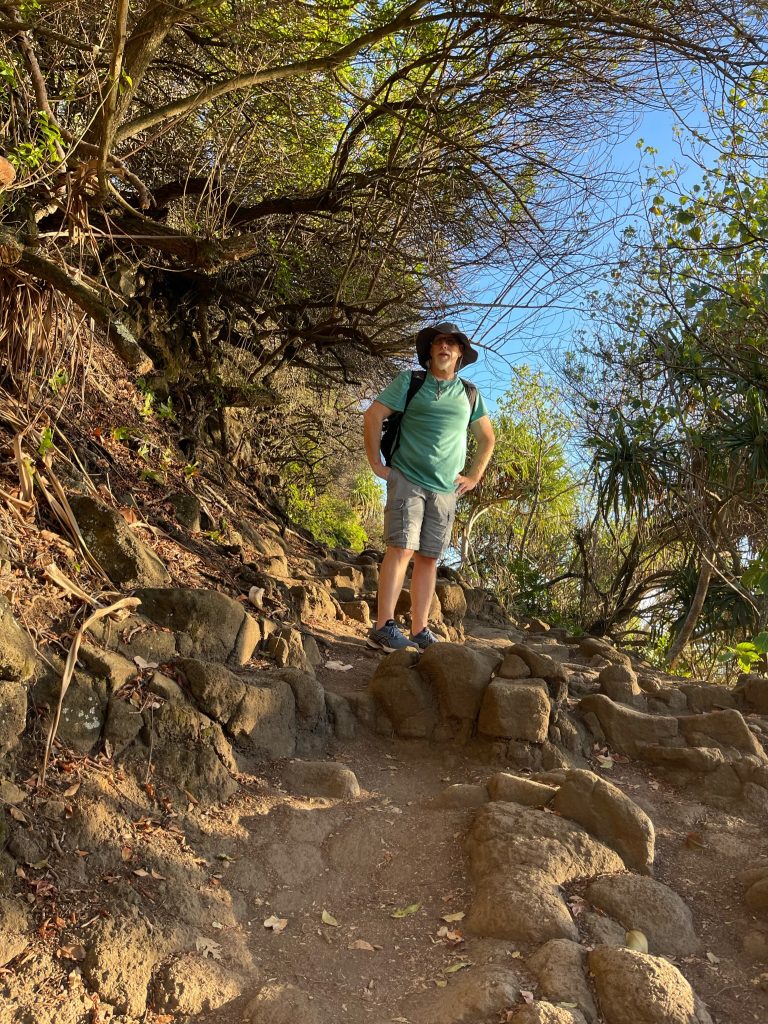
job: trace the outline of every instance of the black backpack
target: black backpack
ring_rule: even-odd
[[[423,384],[426,378],[426,371],[411,371],[411,376],[403,411],[394,411],[383,420],[380,447],[385,465],[389,466],[399,444],[402,420],[411,401]],[[477,399],[477,387],[472,383],[461,378],[470,407],[470,419],[474,412]]]

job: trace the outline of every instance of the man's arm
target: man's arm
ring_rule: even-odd
[[[380,448],[382,425],[384,420],[393,410],[378,401],[374,400],[364,414],[364,441],[367,458],[372,470],[376,476],[386,480],[391,470],[381,460]]]
[[[470,424],[470,430],[477,443],[477,451],[469,471],[466,475],[459,474],[456,483],[456,494],[460,496],[475,488],[479,482],[490,460],[495,443],[495,437],[490,417],[486,415]]]

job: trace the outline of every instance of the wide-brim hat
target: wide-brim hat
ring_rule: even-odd
[[[428,369],[431,345],[435,337],[441,334],[448,334],[456,336],[463,346],[462,366],[470,365],[478,359],[478,353],[473,347],[468,337],[453,323],[446,322],[424,328],[416,335],[416,346],[418,361],[423,368]]]

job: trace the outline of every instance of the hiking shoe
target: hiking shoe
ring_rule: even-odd
[[[421,650],[425,650],[433,644],[441,642],[441,638],[436,635],[427,627],[426,627],[417,634],[410,637],[412,643],[417,645]]]
[[[396,624],[394,619],[389,619],[380,629],[372,628],[369,632],[366,646],[390,653],[403,649],[417,647],[416,642],[408,639]]]

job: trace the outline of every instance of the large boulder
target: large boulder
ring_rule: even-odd
[[[569,773],[555,795],[552,805],[555,812],[576,821],[619,853],[627,866],[642,873],[651,873],[653,864],[655,847],[655,830],[652,822],[645,812],[617,787],[588,770],[574,770]]]
[[[244,680],[235,675],[218,662],[205,662],[192,659],[180,659],[175,666],[184,678],[198,708],[205,714],[221,724],[226,726],[241,703],[246,687]]]
[[[30,680],[35,672],[38,660],[34,644],[30,636],[19,624],[14,617],[7,597],[0,595],[0,681],[25,682]]]
[[[638,756],[644,745],[680,745],[678,734],[678,720],[672,716],[648,715],[616,703],[604,694],[588,694],[579,701],[578,709],[581,715],[593,714],[597,720],[607,741],[613,750],[634,757]]]
[[[698,714],[715,710],[731,708],[735,706],[734,692],[725,686],[693,682],[680,684],[679,689],[685,695],[688,709],[692,712]]]
[[[184,791],[189,791],[199,800],[223,802],[237,791],[237,786],[230,773],[237,769],[231,750],[220,725],[187,705],[169,702],[159,709],[144,713],[145,726],[143,734],[148,745],[152,747],[154,761],[164,782]],[[145,766],[146,758],[141,756],[140,765]]]
[[[692,746],[708,746],[718,745],[727,750],[735,750],[756,756],[764,761],[768,760],[764,749],[747,725],[741,713],[733,708],[690,716],[681,716],[679,720],[680,730]]]
[[[113,754],[118,755],[125,751],[139,736],[144,726],[143,716],[140,709],[129,701],[113,695],[108,699],[104,724],[101,737],[105,745]]]
[[[355,799],[360,796],[360,787],[354,772],[342,764],[332,761],[295,761],[288,764],[283,773],[283,780],[290,791],[304,795],[344,799]]]
[[[100,994],[101,998],[127,1017],[137,1019],[142,1017],[146,1008],[149,983],[154,963],[165,955],[162,943],[135,911],[132,916],[121,915],[99,919],[90,933],[82,968],[84,977],[92,989]]]
[[[242,665],[248,662],[260,638],[259,626],[245,611],[240,603],[214,590],[178,588],[144,588],[136,592],[142,603],[142,612],[149,620],[177,634],[178,653],[183,657],[193,657]]]
[[[430,738],[439,720],[437,705],[433,691],[414,667],[418,663],[419,655],[415,650],[404,650],[389,655],[380,662],[369,685],[369,690],[377,705],[385,712],[399,736],[407,738]]]
[[[305,580],[302,584],[298,584],[290,587],[290,595],[297,613],[301,621],[320,620],[335,621],[337,617],[337,604],[327,589],[320,583]]]
[[[578,650],[580,655],[588,660],[597,657],[601,658],[610,663],[623,665],[631,667],[631,660],[628,655],[615,649],[611,644],[604,640],[596,637],[585,637],[579,644]]]
[[[435,592],[440,604],[440,607],[444,621],[449,625],[456,627],[460,627],[467,612],[467,603],[463,589],[459,584],[446,580],[439,579],[436,584]]]
[[[267,759],[275,759],[291,756],[296,752],[297,740],[296,708],[293,690],[286,681],[271,673],[256,673],[248,676],[241,701],[226,726],[228,733],[236,742],[245,746],[257,756]]]
[[[712,1024],[710,1016],[683,975],[667,960],[628,949],[619,949],[607,946],[599,946],[588,954],[588,963],[593,979],[601,1012],[607,1024]]]
[[[554,1003],[564,1003],[579,1009],[590,1022],[595,1022],[599,1016],[586,977],[586,951],[577,943],[567,939],[556,939],[543,944],[527,961],[527,966],[539,983],[539,990],[546,999]]]
[[[702,772],[713,772],[726,761],[723,754],[718,748],[690,747],[666,747],[655,745],[647,745],[639,753],[639,757],[647,762],[672,769],[683,770],[697,773]]]
[[[498,670],[498,677],[506,679],[518,679],[530,677],[532,675],[531,670],[525,661],[517,654],[508,653],[504,657],[502,662]]]
[[[517,1001],[523,982],[521,975],[509,968],[489,963],[452,977],[444,989],[419,996],[407,1006],[408,1018],[423,1024],[477,1024],[481,1021],[498,1020],[500,1014]]]
[[[150,990],[154,1008],[160,1012],[188,1015],[196,1015],[212,1011],[234,1000],[242,993],[243,979],[220,962],[196,953],[187,953],[161,966],[152,979]]]
[[[73,495],[69,501],[84,540],[90,552],[114,583],[130,588],[166,586],[170,581],[170,576],[164,564],[151,548],[144,543],[121,515],[89,496],[83,495]]]
[[[623,862],[616,852],[567,820],[545,811],[496,801],[483,806],[475,816],[466,843],[476,894],[466,923],[478,934],[517,941],[542,943],[554,938],[578,939],[578,932],[558,887],[578,878],[622,870]]]
[[[25,728],[27,712],[27,689],[25,685],[18,682],[0,681],[0,757],[4,754],[16,747]]]
[[[6,897],[0,897],[0,967],[4,967],[11,960],[23,952],[31,940],[34,933],[30,931],[32,924],[28,908],[16,898]]]
[[[763,715],[768,715],[768,677],[752,673],[740,676],[738,692],[749,709]]]
[[[599,675],[600,692],[617,702],[631,705],[642,692],[638,683],[636,674],[631,667],[619,664],[611,664],[602,669]]]
[[[443,716],[473,722],[476,718],[486,689],[490,683],[491,671],[488,660],[462,644],[452,643],[437,643],[429,647],[421,656],[417,665],[418,673],[429,682]]]
[[[97,680],[82,672],[75,672],[64,697],[57,735],[58,741],[80,754],[87,755],[93,751],[101,736],[107,712],[108,700],[107,684],[102,680]],[[33,697],[37,704],[48,704],[52,713],[58,701],[61,680],[60,673],[48,671],[33,689]]]
[[[278,666],[296,668],[303,672],[310,673],[314,671],[313,660],[304,638],[299,630],[289,627],[276,629],[267,639],[266,644],[267,653],[274,659]]]
[[[544,679],[554,689],[559,689],[567,684],[567,673],[562,662],[549,655],[536,650],[532,646],[525,644],[515,644],[504,652],[505,656],[516,655],[528,666],[533,677]]]
[[[277,673],[277,677],[288,683],[293,693],[295,702],[297,715],[300,725],[307,730],[316,730],[326,724],[326,695],[323,687],[313,673],[309,673],[288,666]]]
[[[487,781],[487,793],[491,800],[516,803],[524,806],[543,807],[551,803],[557,791],[556,787],[540,783],[529,779],[502,772],[498,772]]]
[[[538,1000],[532,1004],[522,1006],[513,1011],[508,1011],[506,1019],[510,1024],[586,1024],[587,1018],[578,1010],[565,1005],[556,1005],[545,1000]]]
[[[638,929],[647,937],[650,952],[672,956],[687,956],[700,952],[701,944],[694,930],[691,912],[682,899],[669,887],[651,878],[630,874],[619,874],[600,878],[590,883],[585,895],[593,905],[621,923],[628,930]]]
[[[550,698],[546,683],[541,679],[506,680],[496,678],[485,690],[478,719],[478,731],[487,736],[542,743],[546,740],[550,714]]]
[[[0,595],[0,756],[11,750],[17,745],[26,725],[27,705],[27,683],[35,673],[38,662],[33,640],[14,618],[9,601],[5,596]]]

